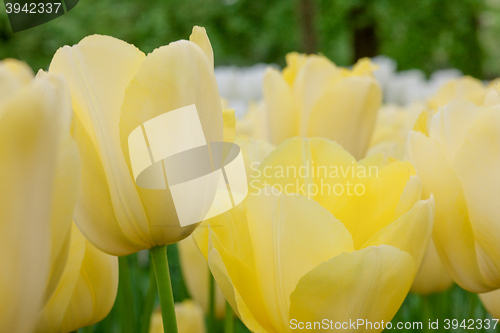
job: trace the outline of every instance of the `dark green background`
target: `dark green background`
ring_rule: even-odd
[[[206,26],[214,48],[216,65],[250,65],[260,62],[284,64],[284,54],[294,50],[324,53],[339,65],[350,65],[359,56],[385,54],[397,60],[399,69],[420,68],[428,74],[437,69],[455,67],[467,73],[486,80],[500,75],[500,42],[500,1],[492,0],[277,0],[82,0],[75,9],[62,17],[37,27],[14,34],[10,30],[5,10],[0,10],[0,58],[13,57],[23,59],[36,69],[47,67],[54,52],[61,46],[76,43],[86,35],[98,33],[112,35],[134,44],[146,52],[175,40],[188,37],[193,25]]]

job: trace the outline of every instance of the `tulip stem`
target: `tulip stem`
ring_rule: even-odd
[[[178,333],[177,327],[174,303],[173,295],[167,256],[166,245],[154,247],[150,250],[156,277],[160,301],[164,332],[167,333]]]
[[[225,316],[224,333],[233,333],[234,331],[234,317],[233,310],[229,303],[227,301],[226,303],[225,312]]]
[[[208,332],[215,332],[215,283],[214,278],[209,268],[208,272],[209,276],[209,305],[207,322]]]

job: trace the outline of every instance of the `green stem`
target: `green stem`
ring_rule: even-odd
[[[215,282],[210,270],[208,270],[209,278],[209,305],[207,323],[208,332],[215,332]]]
[[[130,270],[128,260],[129,260],[128,256],[119,257],[119,295],[120,299],[118,302],[120,309],[121,324],[122,332],[129,333],[134,333],[136,330],[137,324],[136,320],[135,305],[133,293],[133,287],[131,279]]]
[[[173,295],[166,251],[166,245],[162,246],[155,247],[150,250],[154,267],[160,300],[164,331],[166,333],[178,333],[175,312]]]
[[[153,266],[154,265],[150,265],[149,272],[149,284],[148,291],[145,298],[144,303],[143,310],[141,316],[141,333],[148,333],[150,324],[151,316],[153,312],[154,304],[156,296],[156,283],[155,272]]]
[[[227,301],[226,303],[225,312],[225,316],[224,333],[233,333],[234,331],[234,316],[233,311],[229,303]]]

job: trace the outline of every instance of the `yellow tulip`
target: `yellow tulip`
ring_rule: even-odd
[[[82,327],[89,326],[105,318],[114,304],[118,285],[118,258],[101,252],[88,242],[73,223],[71,241],[67,264],[55,291],[42,310],[35,332],[45,333],[50,332],[69,332],[74,331]]]
[[[427,102],[427,104],[430,110],[436,110],[440,107],[442,107],[455,100],[462,99],[468,100],[479,106],[482,105],[487,93],[487,89],[480,80],[467,76],[466,76],[450,81],[441,87]]]
[[[398,159],[403,160],[407,159],[406,148],[406,143],[409,132],[413,129],[414,125],[420,114],[427,107],[422,103],[415,102],[407,107],[402,107],[394,105],[384,105],[378,112],[375,128],[369,147],[367,154],[369,156],[381,152]]]
[[[409,162],[399,162],[379,154],[358,162],[337,143],[324,139],[309,139],[293,138],[285,141],[262,162],[250,185],[252,191],[245,203],[218,217],[205,221],[207,227],[195,230],[194,236],[220,288],[235,311],[252,332],[289,332],[303,324],[321,322],[325,319],[340,323],[363,319],[379,325],[374,331],[382,331],[381,321],[390,321],[397,311],[409,290],[423,256],[431,235],[433,222],[433,199],[421,200],[421,184]],[[348,181],[352,186],[340,194],[340,186],[346,186]],[[364,178],[359,172],[365,170]]]
[[[500,320],[500,289],[487,293],[479,294],[479,296],[483,304],[487,310],[492,316],[492,317]]]
[[[189,41],[182,40],[159,48],[146,56],[134,46],[111,37],[97,35],[86,37],[76,46],[59,48],[51,62],[49,72],[63,74],[69,83],[74,113],[73,134],[77,142],[82,157],[83,179],[74,218],[75,223],[87,239],[95,246],[106,253],[123,256],[141,250],[176,242],[188,236],[196,228],[197,224],[181,227],[175,209],[170,192],[146,189],[137,186],[132,173],[128,148],[128,134],[146,121],[164,113],[185,106],[195,104],[207,142],[223,141],[223,121],[220,98],[213,70],[213,52],[204,28],[194,27]]]
[[[264,90],[264,102],[261,107],[254,105],[246,120],[252,124],[253,131],[257,138],[265,139],[275,145],[280,144],[285,139],[297,136],[304,137],[324,137],[336,141],[357,158],[364,157],[373,131],[377,112],[382,99],[382,93],[379,85],[372,75],[375,66],[367,59],[360,60],[351,70],[337,67],[325,57],[314,55],[307,56],[295,53],[291,53],[286,56],[287,66],[282,72],[270,67],[266,71],[263,84]],[[244,131],[246,125],[240,124],[240,128]]]
[[[190,300],[185,300],[184,302],[175,304],[175,310],[178,328],[178,333],[206,333],[204,314],[202,308],[197,304]],[[149,333],[164,333],[162,317],[160,311],[155,311],[152,316]]]
[[[496,106],[488,108],[478,106],[467,100],[453,101],[434,114],[428,114],[428,128],[423,132],[410,132],[408,149],[409,157],[422,181],[424,198],[432,193],[436,201],[436,216],[433,237],[437,252],[444,265],[456,283],[465,289],[474,292],[487,292],[500,287],[500,228],[498,221],[500,214],[500,172],[500,108]]]
[[[66,263],[71,227],[71,215],[76,201],[79,176],[79,161],[77,147],[70,135],[71,109],[69,95],[62,78],[41,73],[35,78],[27,65],[14,60],[0,61],[0,247],[1,266],[0,275],[0,332],[31,332],[37,319],[37,314],[55,289]]]

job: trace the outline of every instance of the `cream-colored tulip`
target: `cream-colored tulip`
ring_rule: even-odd
[[[421,184],[409,162],[399,162],[379,154],[358,162],[337,143],[324,139],[307,139],[295,138],[284,141],[261,164],[250,185],[252,191],[244,204],[220,216],[205,221],[206,228],[198,228],[193,234],[202,252],[207,258],[212,272],[225,297],[251,332],[291,332],[301,323],[321,322],[325,318],[337,322],[361,319],[379,323],[391,320],[405,298],[420,264],[431,235],[433,220],[433,199],[421,200]],[[352,187],[341,193],[338,186],[347,186],[348,181]],[[352,176],[351,168],[355,169],[356,176]],[[361,169],[365,170],[364,176],[358,173]],[[383,331],[380,326],[374,331]]]
[[[48,71],[64,75],[69,83],[74,111],[73,133],[82,155],[83,180],[74,217],[75,223],[88,240],[99,249],[112,255],[125,255],[145,249],[176,242],[186,237],[196,228],[197,224],[181,227],[170,192],[142,188],[136,185],[132,172],[128,148],[128,137],[132,130],[158,115],[195,103],[207,143],[223,140],[223,119],[220,99],[213,69],[213,52],[204,28],[194,27],[189,41],[182,40],[156,49],[147,56],[135,47],[115,38],[97,35],[86,37],[77,45],[58,49]]]
[[[178,333],[206,333],[204,314],[202,308],[194,302],[190,300],[186,300],[181,303],[175,303],[175,310],[178,329]],[[152,316],[151,320],[149,333],[164,333],[162,317],[160,311],[155,311]]]
[[[410,132],[408,151],[410,159],[422,181],[424,197],[434,194],[436,202],[436,216],[433,237],[437,251],[444,265],[456,283],[465,289],[474,292],[485,292],[500,288],[500,226],[498,222],[500,215],[500,172],[500,106],[494,106],[489,108],[478,106],[466,100],[452,102],[433,114],[428,114],[426,133]]]
[[[47,333],[72,332],[82,327],[89,326],[105,318],[113,306],[116,296],[118,284],[118,258],[101,252],[86,240],[73,223],[68,260],[56,289],[42,310],[34,332]]]
[[[13,60],[0,61],[0,255],[2,263],[0,270],[0,332],[31,332],[41,307],[54,291],[66,263],[71,225],[71,215],[76,201],[79,170],[78,148],[70,136],[71,110],[69,95],[62,78],[41,73],[36,79],[26,64]]]
[[[480,298],[487,311],[495,318],[500,320],[500,289],[494,291],[486,293],[480,294],[479,295]]]
[[[260,106],[254,105],[243,124],[239,126],[241,133],[250,131],[254,137],[267,140],[276,146],[286,139],[297,136],[304,137],[324,137],[336,141],[357,158],[364,156],[372,135],[377,113],[381,103],[382,97],[380,86],[371,74],[375,67],[368,59],[361,59],[351,70],[338,67],[325,57],[316,55],[308,56],[291,52],[286,58],[287,66],[281,72],[271,67],[267,69],[264,78],[264,102]]]

